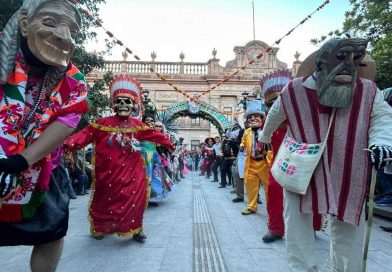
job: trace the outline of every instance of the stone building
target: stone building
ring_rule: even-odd
[[[229,123],[234,115],[230,114],[238,111],[238,105],[243,97],[243,92],[248,92],[250,97],[254,99],[259,87],[259,78],[264,74],[279,68],[287,68],[287,64],[278,60],[277,53],[279,48],[274,47],[267,53],[268,44],[256,40],[248,43],[244,46],[238,46],[234,47],[235,58],[227,62],[225,66],[220,65],[216,50],[212,50],[212,57],[206,62],[186,62],[184,53],[180,53],[180,62],[155,62],[156,54],[152,52],[150,61],[127,61],[127,53],[123,53],[123,61],[106,61],[104,68],[93,71],[87,78],[90,82],[102,77],[107,71],[111,71],[115,74],[120,73],[129,73],[140,81],[143,89],[148,90],[148,96],[155,104],[159,112],[171,109],[175,103],[181,102],[186,103],[189,99],[173,90],[174,89],[148,70],[150,66],[182,90],[195,97],[206,91],[249,62],[250,59],[255,61],[223,84],[206,95],[201,96],[198,100],[228,114],[220,118],[226,117]],[[185,116],[176,118],[175,125],[177,129],[177,134],[185,138],[185,142],[193,147],[197,146],[208,136],[216,136],[219,132],[210,121],[201,119],[198,114],[191,114],[182,108],[182,112],[174,116]],[[292,65],[294,74],[300,63],[298,60],[299,54],[295,54],[296,60]],[[255,57],[261,52],[265,53],[259,60]],[[238,115],[236,119],[242,121],[242,116]]]

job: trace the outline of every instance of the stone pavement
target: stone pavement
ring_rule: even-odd
[[[130,239],[125,239],[114,236],[105,237],[101,242],[89,237],[87,215],[88,196],[83,196],[71,201],[69,233],[66,237],[64,249],[57,272],[153,272],[157,271],[174,272],[221,272],[230,271],[262,272],[271,271],[288,272],[286,263],[284,241],[268,244],[262,243],[262,237],[267,231],[266,223],[267,219],[264,201],[258,215],[243,216],[239,213],[246,205],[242,203],[233,204],[230,200],[235,196],[230,193],[231,188],[217,189],[217,183],[213,183],[195,173],[190,173],[187,178],[181,181],[177,186],[177,191],[157,207],[148,208],[145,214],[144,227],[148,238],[144,244],[139,244]],[[380,225],[392,225],[392,222],[375,217],[372,232],[368,265],[368,272],[392,271],[392,236],[378,229]],[[0,248],[0,271],[29,271],[28,260],[31,251],[29,247]],[[317,251],[321,261],[328,259],[329,238],[327,232],[317,233]]]

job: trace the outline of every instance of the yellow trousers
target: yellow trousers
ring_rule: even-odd
[[[248,204],[247,208],[252,211],[257,212],[257,203],[260,184],[261,182],[265,193],[266,201],[268,196],[268,183],[269,169],[268,164],[264,161],[255,161],[251,160],[248,168],[245,174],[244,181],[247,195],[248,199]]]

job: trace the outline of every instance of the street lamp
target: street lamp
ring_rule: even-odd
[[[149,90],[147,89],[143,89],[142,93],[143,97],[142,98],[143,102],[149,103],[147,102],[151,99],[147,96],[149,96]]]
[[[155,106],[153,102],[149,97],[149,90],[145,89],[143,89],[142,94],[142,101],[145,111],[145,113],[151,115],[155,116],[157,113],[156,107]]]
[[[242,105],[243,108],[246,112],[247,108],[247,104],[249,92],[245,91],[240,95],[242,95],[242,99],[239,101],[238,105]]]

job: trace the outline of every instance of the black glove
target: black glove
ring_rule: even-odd
[[[9,174],[4,172],[2,173],[0,173],[0,198],[2,198],[8,195],[12,187],[12,186]]]
[[[377,145],[373,145],[368,148],[372,150],[372,151],[370,155],[370,160],[377,170],[384,168],[387,164],[391,163],[391,161],[385,161],[385,159],[387,159],[392,158],[392,147],[390,146]]]
[[[263,151],[267,152],[271,150],[271,144],[267,143],[264,143],[260,142],[261,147]]]
[[[8,158],[4,158],[0,159],[0,173],[4,172],[12,174],[17,174],[27,169],[28,167],[28,163],[25,158],[22,155],[18,154],[17,155],[9,156]]]
[[[7,158],[1,158],[0,161],[0,197],[5,197],[10,191],[12,187],[12,184],[10,174],[16,174],[21,172],[27,169],[28,168],[28,164],[26,160],[22,155],[18,154],[14,155]]]

